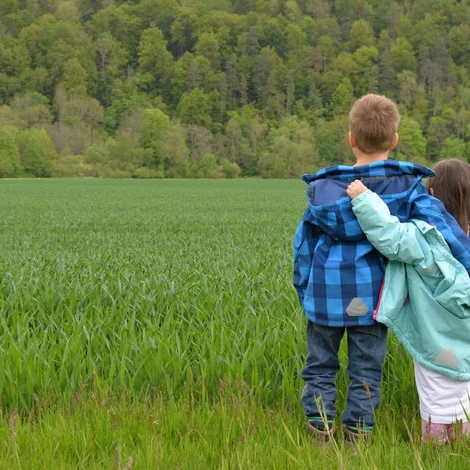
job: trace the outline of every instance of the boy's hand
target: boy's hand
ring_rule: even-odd
[[[356,180],[350,184],[346,191],[350,198],[353,199],[355,198],[369,189],[360,181],[360,180]]]

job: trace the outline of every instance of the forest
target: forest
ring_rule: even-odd
[[[235,0],[0,0],[0,177],[206,178],[235,177],[296,178],[302,174],[331,164],[352,163],[352,154],[347,144],[348,112],[355,99],[369,92],[384,94],[396,101],[401,112],[400,143],[391,157],[431,165],[439,159],[452,157],[470,160],[470,0]]]

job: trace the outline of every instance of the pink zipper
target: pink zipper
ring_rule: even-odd
[[[377,318],[378,311],[380,307],[380,305],[382,298],[385,285],[385,278],[382,283],[381,288],[379,294],[378,300],[376,308],[373,312],[373,319],[376,320]]]

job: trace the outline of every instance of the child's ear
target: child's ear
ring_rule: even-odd
[[[399,136],[398,133],[395,133],[395,135],[392,141],[392,144],[390,150],[393,150],[397,145],[399,140]]]
[[[429,188],[429,193],[433,196],[434,196],[434,192],[433,188]]]
[[[354,137],[352,133],[350,131],[349,134],[349,144],[351,148],[355,148],[356,146],[356,142]]]

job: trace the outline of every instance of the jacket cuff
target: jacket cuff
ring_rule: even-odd
[[[352,199],[352,206],[355,207],[360,204],[364,202],[364,200],[368,199],[373,193],[372,191],[368,189],[368,190],[356,197],[357,198]]]

